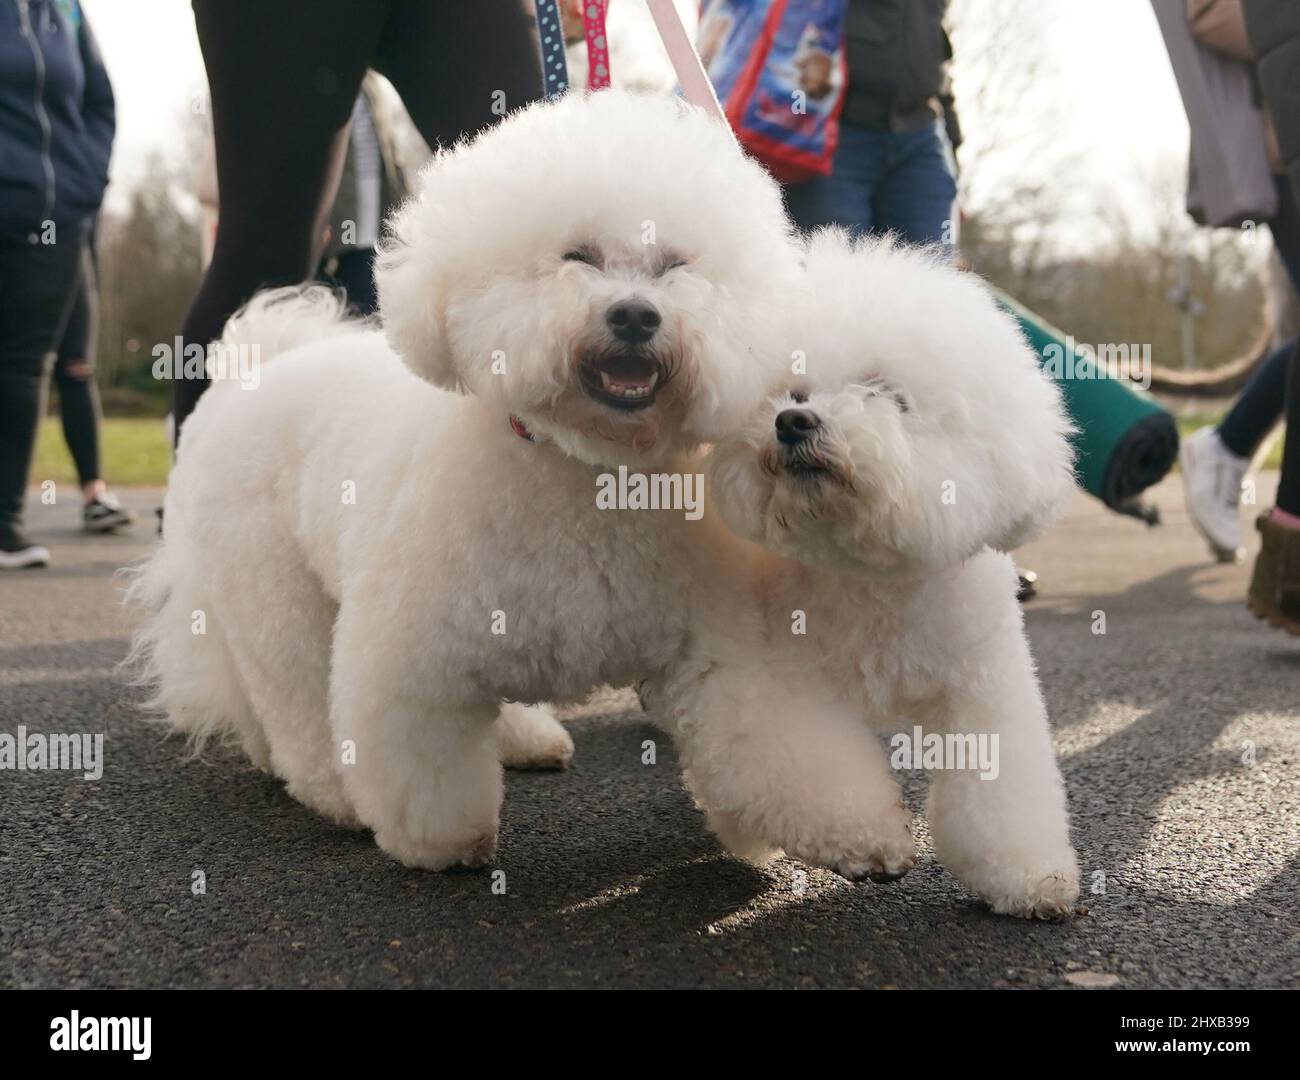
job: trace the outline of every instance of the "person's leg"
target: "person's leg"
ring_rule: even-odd
[[[61,422],[65,439],[77,470],[84,497],[88,502],[100,493],[103,487],[99,461],[100,402],[93,368],[97,326],[97,285],[88,249],[82,254],[79,280],[54,365],[53,378],[58,391]]]
[[[1289,368],[1286,398],[1286,408],[1287,436],[1284,447],[1281,473],[1276,503],[1277,508],[1298,521],[1292,523],[1300,525],[1300,342],[1297,342],[1292,352]]]
[[[0,239],[0,562],[9,563],[3,556],[14,555],[19,549],[36,550],[20,532],[25,491],[44,400],[46,356],[55,346],[65,320],[79,264],[80,239],[67,234],[62,242],[48,245],[28,243],[24,238]]]
[[[1294,289],[1300,293],[1300,209],[1297,205],[1295,192],[1286,176],[1277,176],[1278,210],[1270,225],[1276,250],[1287,271]]]
[[[77,470],[83,498],[82,521],[88,532],[105,533],[134,522],[134,517],[108,489],[101,475],[100,458],[101,408],[94,366],[96,354],[98,313],[98,279],[91,250],[88,244],[81,258],[81,272],[54,365],[53,379],[58,391],[59,409],[64,436]]]
[[[844,126],[834,158],[832,174],[797,183],[786,185],[784,189],[787,208],[793,221],[805,232],[826,225],[841,225],[857,236],[870,232],[875,224],[872,214],[873,192],[885,170],[885,154],[890,135]]]
[[[1224,446],[1237,457],[1249,458],[1281,417],[1290,355],[1294,343],[1288,342],[1268,357],[1256,372],[1218,428],[1218,434]],[[1300,217],[1291,185],[1285,176],[1278,176],[1278,211],[1270,225],[1276,249],[1295,289],[1300,290]]]
[[[181,336],[186,343],[206,344],[218,337],[227,319],[261,287],[301,282],[312,276],[345,153],[351,111],[363,75],[373,59],[390,5],[388,0],[193,0],[196,26],[208,76],[216,150],[220,211],[212,261],[185,321]],[[177,380],[174,386],[176,435],[207,384],[205,379]]]
[[[41,373],[16,368],[2,362],[10,358],[0,356],[0,529],[11,528],[16,529],[21,525],[25,491],[39,425],[44,377]],[[3,340],[4,334],[0,331],[0,354],[4,352]]]
[[[891,231],[909,244],[940,244],[952,249],[956,240],[956,194],[955,165],[951,149],[941,123],[937,122],[919,130],[895,136],[891,166],[875,191],[875,227],[879,232]]]
[[[1187,505],[1193,520],[1220,559],[1238,559],[1243,551],[1239,506],[1242,482],[1254,453],[1282,416],[1292,354],[1297,345],[1295,341],[1286,343],[1264,360],[1217,429],[1198,432],[1183,440],[1179,457]],[[1278,211],[1270,225],[1277,251],[1295,288],[1300,289],[1300,219],[1293,190],[1285,175],[1277,178]]]
[[[449,146],[463,135],[470,134],[501,119],[506,113],[543,96],[540,55],[535,36],[535,20],[518,0],[475,0],[471,3],[431,2],[427,0],[388,0],[388,13],[374,66],[393,83],[419,132],[431,147]]]
[[[1287,373],[1296,342],[1290,341],[1277,349],[1264,360],[1218,428],[1218,433],[1225,447],[1237,457],[1249,459],[1280,417],[1286,390]]]

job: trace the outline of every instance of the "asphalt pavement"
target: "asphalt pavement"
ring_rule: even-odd
[[[0,733],[104,733],[103,778],[52,771],[0,771],[0,987],[940,987],[1085,988],[1300,987],[1300,694],[1300,644],[1256,622],[1242,604],[1249,566],[1214,566],[1188,522],[1176,477],[1155,490],[1165,523],[1152,530],[1079,495],[1066,522],[1020,557],[1041,576],[1041,596],[1028,605],[1028,622],[1067,783],[1085,885],[1085,913],[1064,924],[1030,923],[991,915],[933,859],[924,834],[922,862],[896,885],[852,884],[786,860],[758,870],[722,855],[680,785],[671,749],[624,692],[571,711],[577,758],[567,773],[509,774],[496,876],[488,872],[430,875],[393,864],[367,836],[332,827],[290,799],[279,784],[223,750],[187,761],[182,744],[139,717],[134,691],[115,672],[130,633],[113,572],[149,551],[157,491],[125,493],[148,522],[120,537],[83,536],[75,505],[31,506],[29,530],[53,550],[52,568],[0,575]],[[657,765],[642,765],[642,740],[658,740]],[[920,808],[925,779],[913,775],[907,798]]]

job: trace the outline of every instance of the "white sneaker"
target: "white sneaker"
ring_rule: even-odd
[[[1239,510],[1242,485],[1251,464],[1250,459],[1237,456],[1226,447],[1214,428],[1208,426],[1181,440],[1179,460],[1187,507],[1193,522],[1208,542],[1215,557],[1221,562],[1235,562],[1244,557],[1244,545]]]

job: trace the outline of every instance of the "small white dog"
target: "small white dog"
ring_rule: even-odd
[[[293,796],[333,819],[372,827],[380,847],[410,866],[482,865],[495,851],[502,784],[500,761],[563,763],[573,744],[545,710],[499,703],[580,699],[598,684],[628,685],[674,662],[689,635],[693,605],[717,610],[730,590],[728,561],[709,568],[695,553],[714,550],[680,510],[601,510],[602,476],[621,465],[637,476],[693,471],[687,456],[702,442],[736,429],[760,402],[772,375],[746,343],[772,341],[798,272],[778,189],[760,167],[738,155],[725,128],[676,100],[603,92],[530,107],[431,163],[418,196],[398,214],[377,270],[385,332],[341,321],[338,304],[313,291],[264,295],[226,327],[223,357],[256,347],[267,365],[255,390],[215,384],[185,426],[166,500],[166,538],[130,591],[150,615],[138,642],[161,707],[178,730],[237,738],[253,761],[284,779]]]
[[[772,552],[756,583],[765,611],[767,654],[756,677],[752,644],[741,635],[715,633],[697,649],[695,685],[670,691],[686,779],[725,845],[758,860],[778,849],[851,877],[890,880],[906,872],[916,857],[910,822],[878,736],[906,730],[912,765],[934,765],[928,814],[937,857],[998,912],[1051,918],[1069,912],[1078,893],[1078,868],[1069,842],[1065,796],[1024,631],[1009,552],[1054,521],[1072,491],[1072,452],[1059,396],[1017,331],[974,277],[940,266],[931,256],[878,242],[854,248],[834,231],[815,236],[807,257],[807,304],[791,344],[807,365],[740,435],[720,442],[710,458],[710,487],[720,514],[737,532]],[[925,745],[909,747],[916,725]]]

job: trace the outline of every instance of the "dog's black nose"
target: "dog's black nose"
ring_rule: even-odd
[[[810,438],[820,426],[820,418],[809,409],[787,408],[778,413],[775,419],[777,437],[780,442],[789,445],[793,445]]]
[[[641,299],[632,298],[620,301],[609,308],[606,313],[606,322],[614,336],[621,341],[631,344],[637,344],[649,340],[656,332],[662,321],[660,314],[653,305]]]

